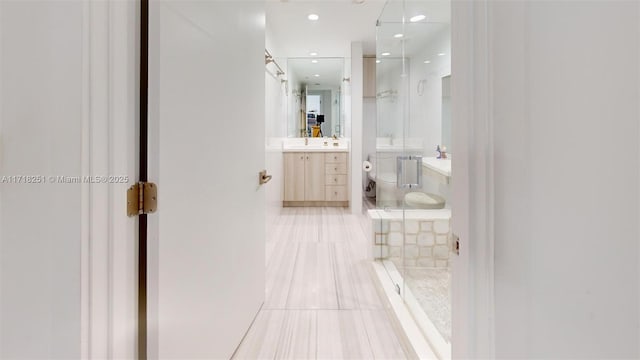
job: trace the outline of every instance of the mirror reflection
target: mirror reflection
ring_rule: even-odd
[[[289,58],[287,62],[288,66],[288,85],[291,89],[288,123],[288,137],[341,137],[343,133],[342,110],[342,90],[344,62],[344,58]]]

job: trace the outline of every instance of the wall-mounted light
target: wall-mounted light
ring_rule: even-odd
[[[380,54],[383,56],[388,56],[392,54],[389,52],[384,52]]]
[[[309,20],[313,21],[317,21],[319,18],[320,17],[316,14],[309,14],[308,17]]]
[[[316,56],[319,54],[316,52],[310,52],[309,55],[312,56]]]
[[[401,33],[399,33],[392,36],[395,38],[402,38],[403,36],[403,34]]]
[[[420,15],[416,15],[410,18],[410,22],[416,22],[424,20],[426,17],[425,15],[419,14]]]

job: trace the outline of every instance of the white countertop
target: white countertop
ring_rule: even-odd
[[[349,148],[345,145],[334,146],[330,144],[326,146],[322,145],[313,145],[284,145],[282,149],[283,152],[348,152]]]
[[[423,166],[428,168],[445,176],[450,177],[451,175],[451,159],[439,159],[435,157],[423,157],[422,162]]]
[[[349,152],[348,140],[342,138],[337,140],[329,138],[306,138],[289,138],[282,142],[282,151],[285,152]],[[337,147],[333,144],[337,142]],[[306,140],[307,144],[304,144]],[[326,141],[327,145],[324,145]]]

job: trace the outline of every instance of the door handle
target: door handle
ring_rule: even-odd
[[[397,188],[406,188],[410,189],[422,187],[422,156],[416,156],[411,155],[407,156],[397,156],[397,165],[396,169],[397,181]],[[413,170],[405,167],[405,162],[414,162],[416,166]]]
[[[262,185],[267,183],[272,179],[272,175],[267,175],[267,170],[264,170],[259,173],[259,184]]]

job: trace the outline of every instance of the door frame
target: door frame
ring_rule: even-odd
[[[102,2],[83,0],[82,49],[83,66],[82,133],[81,164],[82,175],[104,176],[109,175],[128,177],[128,183],[96,184],[82,183],[81,188],[81,225],[80,280],[81,326],[80,353],[82,358],[136,358],[137,310],[136,306],[137,288],[136,276],[137,272],[137,218],[128,218],[126,214],[126,189],[137,180],[137,158],[131,155],[137,151],[136,141],[138,100],[136,95],[138,74],[137,57],[139,50],[136,26],[139,22],[138,3],[110,0]]]
[[[452,358],[493,358],[495,354],[494,343],[495,333],[494,314],[494,163],[492,98],[491,67],[492,45],[490,39],[489,0],[465,1],[452,0],[452,127],[452,138],[456,152],[452,172],[459,175],[452,177],[453,195],[452,232],[460,237],[460,254],[452,263],[452,309]]]
[[[139,75],[137,64],[139,52],[139,11],[137,3],[112,1],[98,3],[84,0],[83,25],[83,70],[84,76],[82,168],[84,174],[99,175],[105,168],[109,174],[126,174],[130,176],[130,184],[114,184],[106,188],[84,184],[82,190],[81,305],[81,353],[83,358],[104,357],[136,358],[136,327],[136,290],[137,218],[126,218],[126,188],[137,179],[138,161],[130,154],[137,149],[135,137],[138,132],[136,86]],[[454,202],[465,201],[469,207],[463,212],[456,212],[452,230],[461,238],[460,256],[453,264],[453,320],[452,356],[458,358],[483,357],[491,358],[494,354],[494,253],[493,220],[494,199],[492,119],[491,54],[488,1],[454,1],[452,6],[452,79],[453,125],[456,129],[452,135],[458,154],[452,171],[469,176],[454,178]]]

